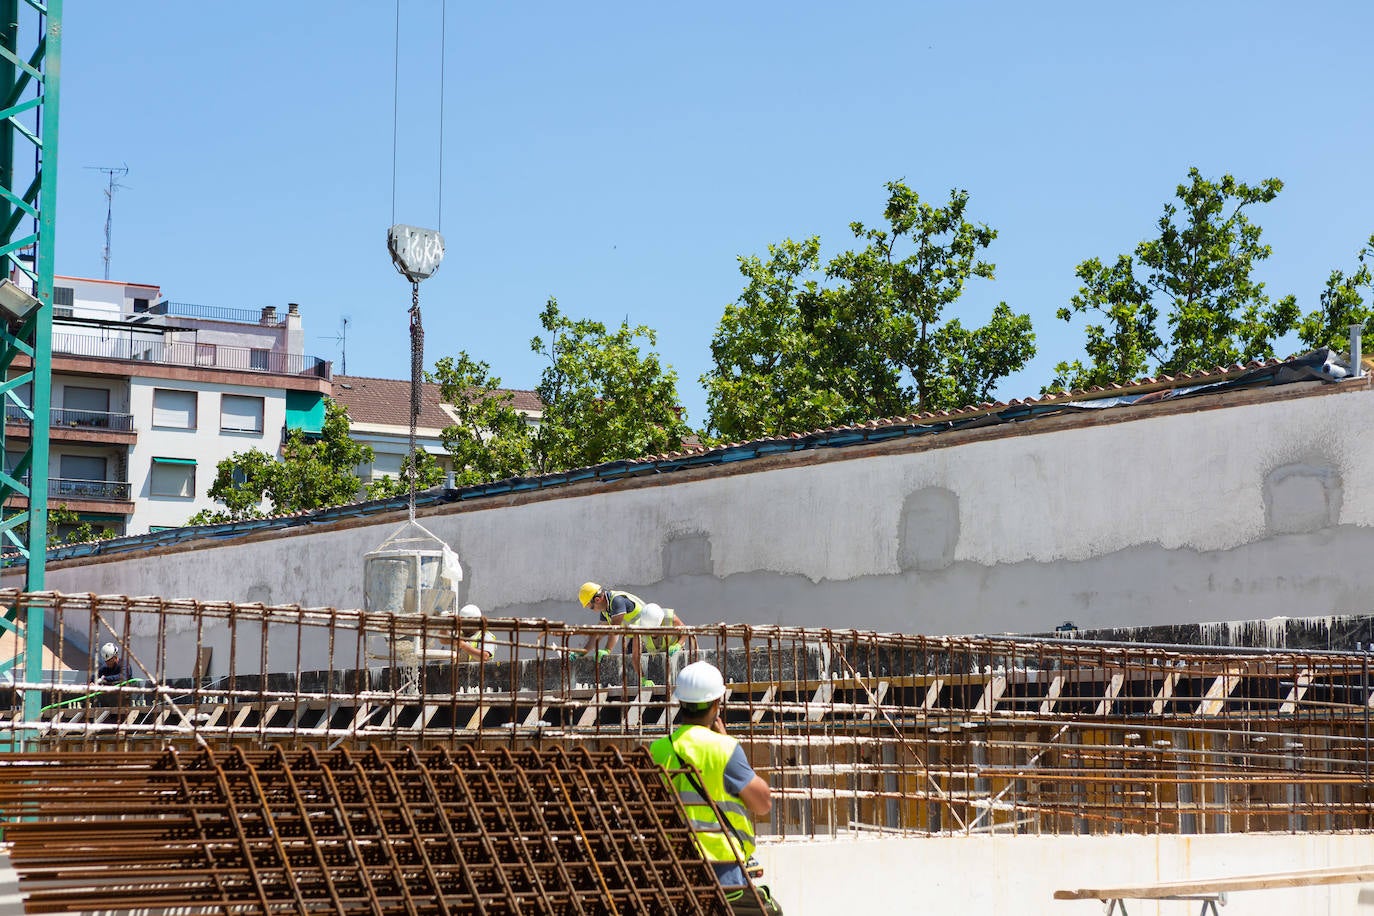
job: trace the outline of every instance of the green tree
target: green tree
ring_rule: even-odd
[[[384,499],[409,495],[412,477],[416,478],[415,489],[419,491],[440,485],[446,478],[445,470],[427,450],[417,448],[416,452],[403,458],[397,476],[381,476],[370,482],[367,487],[367,498],[372,499]]]
[[[708,394],[708,435],[728,439],[745,439],[923,410],[956,408],[986,400],[999,380],[1022,367],[1035,352],[1030,318],[999,302],[986,326],[971,328],[945,313],[960,299],[970,278],[994,279],[995,266],[979,256],[997,236],[995,229],[967,220],[968,192],[953,189],[944,205],[927,203],[901,181],[886,183],[885,227],[869,228],[857,221],[849,227],[862,246],[831,258],[821,276],[818,238],[769,247],[769,258],[741,257],[739,269],[748,282],[738,301],[727,307],[712,343],[713,369],[701,377]]]
[[[1159,236],[1138,243],[1133,255],[1123,254],[1108,266],[1095,257],[1079,264],[1075,272],[1082,285],[1067,307],[1059,309],[1058,318],[1071,322],[1077,314],[1091,314],[1094,322],[1086,325],[1086,361],[1061,362],[1047,391],[1129,382],[1152,371],[1172,375],[1273,356],[1275,341],[1296,327],[1299,311],[1293,295],[1273,302],[1252,275],[1256,266],[1271,255],[1270,247],[1261,243],[1261,228],[1249,220],[1247,208],[1272,201],[1284,186],[1277,177],[1249,186],[1227,174],[1218,181],[1205,180],[1196,168],[1190,168],[1187,183],[1176,186],[1177,201],[1167,203],[1157,224]]]
[[[541,315],[541,324],[548,336],[533,337],[530,348],[549,359],[536,391],[543,405],[541,421],[533,434],[532,469],[541,473],[678,450],[689,430],[680,413],[676,373],[653,352],[641,353],[639,340],[656,345],[656,333],[645,326],[630,327],[627,321],[611,332],[599,321],[570,319],[562,314],[555,299],[549,299]]]
[[[1320,307],[1303,318],[1298,327],[1298,337],[1310,348],[1329,346],[1337,350],[1346,350],[1349,345],[1349,329],[1352,324],[1363,324],[1370,330],[1370,321],[1374,316],[1374,288],[1369,261],[1374,255],[1374,234],[1357,254],[1357,269],[1348,275],[1339,270],[1333,270],[1320,297]],[[1371,296],[1367,305],[1365,295]]]
[[[187,524],[204,524],[233,521],[264,516],[261,505],[265,500],[270,503],[270,514],[275,515],[345,504],[358,500],[361,483],[356,471],[357,466],[371,462],[374,456],[372,448],[356,442],[349,437],[350,424],[343,406],[329,398],[326,402],[326,415],[320,436],[307,436],[299,430],[292,430],[283,444],[281,461],[257,449],[236,453],[218,463],[209,496],[226,507],[221,511],[203,510],[188,520]]]
[[[442,442],[453,458],[455,482],[460,485],[488,482],[522,475],[530,469],[533,439],[529,422],[514,406],[513,394],[501,388],[501,380],[491,374],[489,364],[472,359],[466,352],[460,352],[457,358],[445,357],[437,361],[430,379],[440,385],[442,401],[457,415],[457,422],[442,430]]]

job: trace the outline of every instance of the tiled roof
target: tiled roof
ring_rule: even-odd
[[[965,420],[984,415],[995,414],[1010,408],[1062,405],[1128,396],[1134,396],[1133,403],[1145,403],[1176,389],[1191,388],[1228,381],[1253,371],[1276,367],[1294,362],[1298,358],[1259,360],[1189,373],[1148,377],[1126,384],[1113,384],[1000,402],[985,402],[956,409],[922,412],[910,415],[875,419],[858,424],[828,427],[802,432],[793,432],[748,441],[724,443],[713,446],[699,445],[671,453],[645,456],[637,460],[650,461],[678,458],[723,449],[730,449],[805,438],[821,434],[840,433],[910,425],[916,423],[938,423]]]
[[[352,423],[379,424],[402,427],[409,426],[410,384],[409,380],[334,375],[332,397],[345,407]],[[454,420],[441,405],[439,384],[424,382],[422,386],[422,403],[418,427],[440,429],[452,424]],[[538,412],[542,406],[533,391],[499,389],[512,395],[514,408],[528,412]]]

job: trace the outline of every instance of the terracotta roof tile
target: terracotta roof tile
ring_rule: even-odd
[[[334,375],[332,397],[345,407],[352,422],[406,427],[409,423],[410,385],[409,380]],[[441,406],[439,384],[424,382],[422,386],[422,402],[418,426],[422,428],[440,429],[453,423],[453,419]],[[511,394],[514,408],[527,412],[538,411],[543,407],[534,391],[498,389]]]

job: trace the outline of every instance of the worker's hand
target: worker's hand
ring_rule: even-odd
[[[609,649],[601,648],[596,650],[594,657],[598,660],[604,659],[611,654]]]
[[[712,724],[712,730],[713,730],[723,735],[729,735],[725,725],[723,711],[715,719]]]

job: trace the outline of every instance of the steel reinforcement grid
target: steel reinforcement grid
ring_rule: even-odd
[[[678,639],[678,651],[643,653],[644,685],[624,644],[600,659],[575,655],[590,636],[626,635],[622,629],[494,617],[481,621],[493,658],[477,661],[459,648],[465,637],[454,618],[379,615],[350,610],[83,595],[0,593],[21,632],[27,606],[45,607],[51,660],[41,682],[25,682],[14,669],[0,692],[0,740],[31,751],[118,751],[262,749],[472,748],[627,750],[665,734],[675,723],[672,682],[683,662],[705,658],[721,668],[728,684],[722,715],[775,796],[772,813],[756,825],[760,836],[781,839],[860,832],[923,834],[999,832],[1036,834],[1290,832],[1372,829],[1370,660],[1365,654],[1194,648],[1021,638],[935,637],[837,630],[735,625],[634,631],[657,641]],[[94,649],[108,640],[125,647],[126,679],[119,686],[93,687]],[[36,721],[23,719],[24,696],[39,690],[43,709]]]
[[[464,749],[424,751],[262,750],[65,753],[0,756],[0,811],[28,913],[187,914],[205,913],[464,914],[728,914],[728,903],[661,771],[645,751]]]

